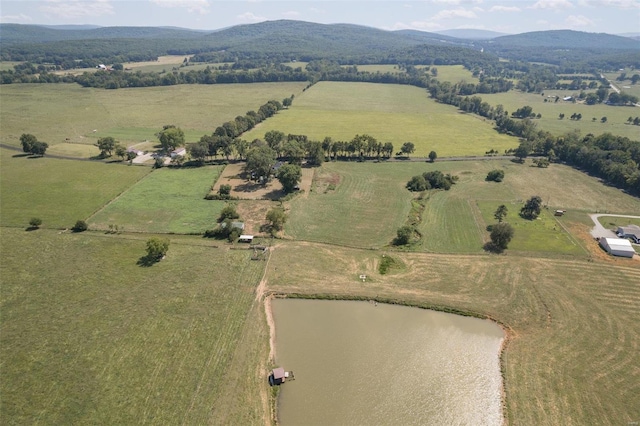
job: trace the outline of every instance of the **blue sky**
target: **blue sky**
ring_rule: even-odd
[[[640,0],[430,0],[414,1],[392,0],[307,0],[285,1],[262,0],[14,0],[0,0],[0,22],[10,23],[55,25],[60,24],[91,24],[105,26],[171,26],[209,30],[269,20],[289,19],[323,23],[351,23],[389,30],[412,29],[431,31],[459,28],[472,28],[511,33],[556,29],[569,29],[592,32],[605,32],[613,34],[640,31]]]

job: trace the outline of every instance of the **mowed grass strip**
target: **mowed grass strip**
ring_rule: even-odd
[[[146,177],[96,214],[90,218],[89,226],[96,229],[108,229],[109,225],[124,226],[125,230],[135,232],[182,233],[200,233],[215,227],[218,216],[225,203],[221,201],[205,200],[204,196],[208,194],[210,189],[222,170],[222,166],[206,166],[198,168],[186,168],[180,169],[166,168],[156,169]]]
[[[369,134],[381,142],[393,142],[396,153],[406,141],[414,142],[416,150],[413,156],[426,157],[431,150],[435,150],[439,157],[473,155],[481,155],[492,149],[500,151],[518,146],[518,139],[505,135],[499,134],[493,130],[491,122],[474,115],[461,113],[454,107],[437,103],[430,99],[426,90],[412,86],[366,83],[319,82],[295,98],[291,108],[274,116],[243,136],[246,140],[262,139],[269,130],[280,130],[287,134],[303,134],[312,139],[321,140],[328,136],[335,140],[350,141],[357,134]]]
[[[84,161],[63,160],[46,158],[28,158],[15,151],[0,149],[0,223],[4,226],[28,226],[29,221],[33,216],[42,219],[43,227],[60,228],[71,228],[77,220],[85,220],[119,194],[150,172],[149,168]]]
[[[264,351],[267,338],[254,293],[265,263],[250,261],[250,252],[219,249],[201,244],[202,238],[173,238],[166,258],[151,267],[140,267],[135,263],[145,252],[146,237],[112,236],[88,232],[81,234],[62,234],[49,230],[27,232],[3,227],[1,243],[3,258],[0,269],[4,282],[0,289],[0,353],[2,360],[2,417],[5,424],[216,424],[223,418],[230,424],[264,423],[267,414],[259,397],[268,386],[259,366],[267,357]]]
[[[640,348],[640,311],[636,308],[640,302],[640,269],[637,261],[629,260],[608,264],[579,260],[542,259],[531,256],[466,255],[415,253],[393,253],[394,258],[406,265],[406,270],[392,275],[379,275],[380,253],[311,243],[283,242],[273,253],[268,269],[269,289],[278,293],[386,300],[426,307],[457,309],[493,318],[507,327],[511,337],[502,358],[505,393],[505,415],[508,424],[609,424],[626,423],[640,417],[640,406],[635,403],[639,390],[640,366],[636,360]],[[365,285],[358,278],[361,273],[368,275]]]
[[[626,123],[629,116],[635,117],[640,115],[640,110],[636,107],[612,106],[602,104],[590,105],[561,100],[567,96],[579,96],[579,91],[546,90],[544,94],[526,93],[513,90],[505,93],[483,94],[479,95],[483,100],[494,106],[502,104],[505,110],[510,114],[520,108],[527,105],[532,107],[535,114],[541,113],[542,117],[534,121],[539,129],[548,131],[557,136],[575,130],[580,131],[583,136],[589,133],[596,135],[608,132],[613,134],[627,137],[633,140],[640,140],[640,128]],[[578,121],[569,119],[573,113],[582,114],[582,119]],[[559,102],[554,102],[556,95],[560,97]],[[601,122],[602,117],[608,117],[605,123]],[[564,119],[558,119],[561,113],[565,115]],[[550,94],[553,98],[547,98]]]
[[[197,141],[203,134],[210,134],[219,126],[250,110],[257,110],[263,104],[272,99],[280,101],[292,94],[298,95],[305,86],[305,82],[216,85],[188,85],[110,90],[82,87],[76,84],[26,84],[4,85],[0,86],[0,100],[2,105],[0,142],[18,146],[21,133],[30,133],[52,146],[64,142],[95,144],[100,136],[113,136],[124,144],[129,145],[147,140],[156,141],[155,135],[165,124],[173,124],[184,129],[188,142]]]

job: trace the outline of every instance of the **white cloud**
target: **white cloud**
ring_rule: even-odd
[[[453,19],[458,18],[474,19],[478,17],[473,11],[462,8],[455,9],[443,10],[434,15],[432,19],[433,20]]]
[[[56,0],[48,0],[45,4],[38,9],[45,13],[59,17],[66,18],[95,17],[105,15],[111,15],[115,13],[109,0],[98,0],[90,1],[68,0],[64,1]]]
[[[33,19],[29,16],[22,13],[21,13],[17,15],[6,15],[0,16],[0,22],[6,23],[7,22],[17,23],[24,22],[31,22]]]
[[[488,12],[518,12],[522,10],[518,7],[514,6],[503,6],[498,5],[491,7]]]
[[[536,9],[547,9],[556,10],[574,8],[573,4],[567,0],[538,0],[534,5],[529,8]]]
[[[582,0],[591,6],[599,6],[612,7],[622,9],[640,9],[640,1],[636,0]]]
[[[167,8],[186,8],[189,13],[195,13],[203,15],[209,13],[209,8],[210,6],[208,0],[148,0],[152,3],[159,6]]]
[[[286,17],[298,17],[300,16],[300,12],[294,11],[287,11],[282,13],[282,15]]]
[[[581,27],[590,26],[594,25],[594,22],[590,19],[582,15],[570,15],[565,19],[565,23],[571,27]]]
[[[437,4],[457,5],[464,4],[479,4],[483,3],[483,0],[429,0],[430,3]]]
[[[444,27],[440,24],[435,22],[427,21],[413,21],[408,28],[418,29],[423,30],[428,30],[430,31],[444,29]]]
[[[241,21],[246,22],[254,23],[266,21],[267,19],[266,17],[258,16],[251,12],[246,12],[246,13],[239,15],[236,16],[237,19]]]

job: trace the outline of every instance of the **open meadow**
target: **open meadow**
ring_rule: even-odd
[[[469,83],[477,84],[480,80],[478,78],[473,76],[472,72],[467,69],[462,65],[438,65],[433,67],[437,69],[437,74],[436,78],[441,81],[448,81],[455,84],[461,82],[461,81]]]
[[[88,222],[92,229],[107,230],[109,225],[125,226],[125,230],[134,232],[167,233],[201,233],[208,229],[212,229],[217,225],[216,221],[226,202],[204,199],[219,176],[223,166],[205,166],[207,167],[178,169],[168,168],[155,169],[143,179],[90,218]]]
[[[188,85],[110,90],[82,87],[76,84],[16,84],[0,86],[0,101],[2,105],[0,143],[19,146],[19,136],[24,133],[30,133],[49,144],[49,153],[68,153],[72,144],[94,145],[99,137],[111,136],[127,146],[147,140],[156,141],[155,134],[161,130],[163,125],[173,124],[184,129],[187,142],[196,142],[203,134],[211,134],[219,125],[251,110],[255,110],[271,99],[280,101],[292,94],[298,95],[306,84],[302,82],[216,85]]]
[[[525,221],[517,216],[524,201],[538,194],[551,211],[558,209],[578,211],[588,219],[587,213],[603,211],[631,214],[640,211],[640,201],[567,166],[553,164],[545,169],[533,167],[530,162],[520,164],[505,160],[477,160],[473,161],[399,162],[377,163],[326,163],[316,171],[313,189],[307,198],[294,198],[288,204],[290,218],[285,228],[287,235],[297,239],[366,248],[383,247],[391,243],[396,234],[396,230],[407,221],[414,195],[404,187],[411,176],[435,170],[458,175],[459,181],[448,191],[431,191],[427,193],[421,220],[416,227],[423,237],[413,248],[420,251],[455,253],[482,253],[482,246],[488,239],[487,225],[494,224],[493,213],[500,204],[506,204],[510,212],[506,220],[514,223],[517,235],[510,248],[521,251],[586,256],[586,252],[559,222],[569,220],[556,218],[547,213],[535,222]],[[484,181],[487,174],[492,168],[505,170],[505,180],[501,183]]]
[[[245,140],[262,139],[268,131],[279,130],[287,134],[303,134],[314,140],[323,140],[327,135],[338,141],[349,141],[357,134],[369,134],[381,142],[392,142],[397,153],[404,142],[410,141],[415,144],[414,156],[426,157],[431,150],[436,151],[439,157],[470,155],[481,155],[492,149],[502,152],[506,149],[518,147],[518,139],[495,132],[490,121],[471,114],[464,114],[452,106],[440,104],[429,98],[426,90],[411,86],[365,83],[319,82],[294,99],[292,106],[243,135]]]
[[[47,158],[30,158],[21,153],[0,148],[0,225],[27,228],[30,218],[37,217],[42,219],[44,228],[71,228],[77,220],[85,220],[119,194],[149,173],[151,169],[146,167],[133,167],[99,162],[63,160]]]
[[[521,92],[513,90],[505,93],[487,94],[478,95],[492,106],[502,104],[509,114],[524,106],[531,106],[535,114],[541,113],[542,117],[534,121],[539,129],[548,131],[556,136],[565,133],[578,129],[583,136],[589,133],[597,135],[607,132],[637,140],[640,136],[640,127],[627,124],[629,116],[635,117],[640,115],[640,108],[628,106],[612,106],[603,104],[589,105],[580,102],[576,103],[561,100],[566,96],[577,96],[579,91],[546,90],[543,97],[539,94]],[[569,119],[573,113],[582,114],[582,119],[578,121]],[[554,101],[556,95],[561,98],[556,104]],[[605,123],[600,122],[603,116],[607,118]],[[559,114],[565,114],[564,119],[559,119]],[[547,96],[554,96],[548,99]]]
[[[145,241],[148,236],[61,233],[46,229],[30,232],[2,227],[0,271],[3,283],[0,289],[0,357],[2,361],[2,424],[265,424],[269,417],[266,393],[268,386],[264,377],[268,336],[261,306],[256,302],[255,290],[262,275],[264,263],[250,260],[250,251],[218,249],[202,238],[173,236],[166,259],[151,267],[138,266],[136,261],[145,254]]]

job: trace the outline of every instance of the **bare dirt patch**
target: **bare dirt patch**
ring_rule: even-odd
[[[244,200],[277,200],[285,195],[282,189],[282,186],[277,179],[272,179],[265,185],[250,180],[249,175],[244,172],[244,163],[234,163],[226,166],[220,177],[212,188],[212,193],[217,193],[221,185],[226,184],[231,185],[231,196]],[[299,188],[307,193],[311,190],[311,184],[313,180],[313,169],[307,168],[302,168],[302,180]]]
[[[261,233],[260,229],[266,222],[265,218],[267,213],[276,203],[265,201],[254,201],[238,202],[237,211],[245,224],[245,228],[243,232],[246,234],[256,235]]]
[[[316,191],[320,193],[325,193],[331,190],[333,190],[339,185],[341,178],[339,174],[334,172],[330,172],[319,170],[316,174],[314,184]]]

